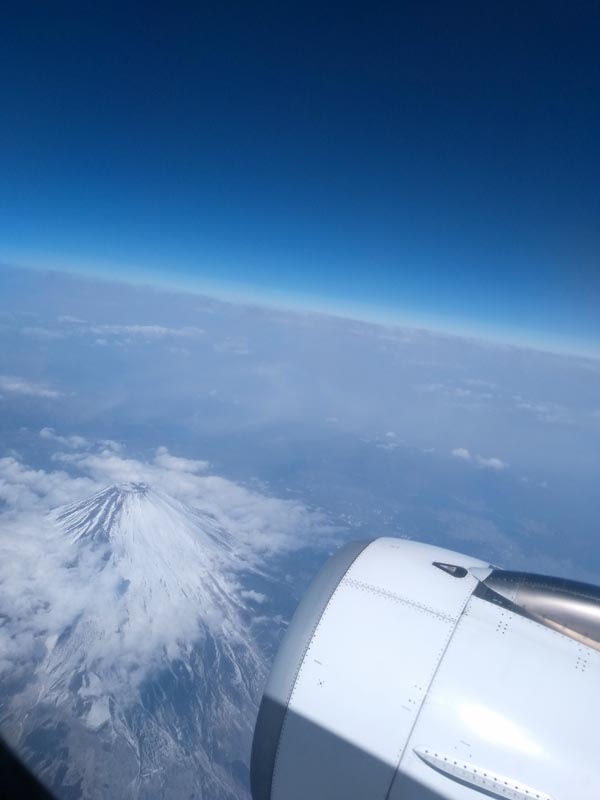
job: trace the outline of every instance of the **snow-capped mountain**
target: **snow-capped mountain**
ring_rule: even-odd
[[[81,502],[53,511],[46,519],[45,541],[52,544],[53,557],[45,564],[46,575],[34,585],[36,618],[47,614],[48,625],[36,633],[34,665],[11,686],[3,688],[0,713],[3,732],[60,797],[129,798],[192,797],[216,800],[247,798],[247,763],[257,701],[265,674],[264,660],[252,634],[251,616],[243,598],[240,565],[234,539],[211,512],[194,509],[146,484],[134,483],[110,487]]]

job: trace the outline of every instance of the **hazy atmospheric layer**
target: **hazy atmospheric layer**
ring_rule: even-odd
[[[39,469],[55,484],[56,502],[60,502],[62,479],[52,477],[58,470],[83,481],[95,462],[86,448],[106,438],[126,447],[130,457],[147,461],[162,446],[179,457],[210,462],[210,472],[322,510],[341,530],[339,538],[394,533],[447,544],[503,563],[555,571],[582,578],[600,577],[595,496],[600,464],[600,361],[461,339],[418,330],[383,327],[343,319],[222,303],[202,297],[5,268],[0,271],[0,427],[6,470]],[[1,491],[7,510],[19,498],[28,505],[28,484],[4,479]]]

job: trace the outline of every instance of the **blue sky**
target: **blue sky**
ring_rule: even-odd
[[[476,3],[328,4],[326,9],[308,4],[178,5],[160,13],[135,3],[112,8],[13,9],[5,15],[0,60],[0,259],[7,263],[109,274],[376,318],[391,319],[594,353],[600,353],[600,60],[597,53],[600,13],[594,3],[532,2],[485,6]]]

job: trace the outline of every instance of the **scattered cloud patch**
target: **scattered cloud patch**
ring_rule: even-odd
[[[67,315],[61,315],[57,318],[60,323],[67,324],[83,325],[87,324],[86,321],[75,316]]]
[[[96,443],[105,450],[116,452],[116,453],[123,452],[126,447],[121,443],[111,439],[101,439]]]
[[[571,424],[575,421],[573,415],[567,408],[560,404],[551,401],[535,402],[530,402],[525,400],[519,395],[514,396],[516,408],[520,410],[533,414],[539,421],[550,424]]]
[[[422,384],[418,384],[413,387],[418,392],[433,394],[438,394],[451,399],[462,401],[469,401],[469,405],[486,402],[486,403],[493,399],[494,395],[487,386],[480,383],[474,383],[471,379],[463,382],[469,386],[437,382]]]
[[[259,604],[264,604],[268,599],[266,595],[260,592],[253,590],[242,590],[239,595],[244,599]]]
[[[0,375],[0,391],[19,395],[43,398],[46,399],[56,399],[63,396],[61,392],[38,383],[21,377],[5,375]]]
[[[62,339],[65,335],[63,331],[40,326],[27,326],[21,329],[21,334],[27,336],[43,340],[45,339],[50,340]]]
[[[53,428],[45,427],[41,429],[39,434],[42,439],[55,442],[67,447],[75,449],[85,448],[89,445],[89,441],[84,437],[77,435],[63,436],[56,434]]]
[[[159,447],[156,451],[154,462],[157,466],[172,470],[179,472],[198,473],[205,472],[210,466],[208,461],[204,460],[195,460],[171,455],[166,447]]]
[[[465,448],[456,448],[451,451],[451,453],[454,457],[469,461],[472,457],[470,451]]]
[[[228,337],[225,339],[214,344],[214,349],[219,352],[232,354],[235,355],[249,355],[251,352],[247,338],[242,336],[236,337]]]
[[[472,462],[481,467],[498,471],[502,471],[508,467],[507,463],[496,457],[484,457],[480,455],[473,454],[466,448],[456,448],[451,451],[451,455],[462,460]]]
[[[194,338],[204,335],[204,330],[195,326],[175,327],[160,325],[131,324],[129,325],[93,325],[88,330],[95,335],[102,337],[112,336],[117,337],[137,338],[148,341],[154,341],[166,338]]]
[[[79,499],[97,490],[98,483],[89,477],[75,477],[63,470],[47,471],[30,467],[11,455],[0,459],[0,502],[4,504],[0,516],[0,525],[21,512],[28,514],[39,512],[44,513],[50,509]]]
[[[507,468],[508,464],[500,459],[495,457],[491,457],[487,458],[479,456],[476,456],[476,460],[479,465],[485,468],[501,471]]]

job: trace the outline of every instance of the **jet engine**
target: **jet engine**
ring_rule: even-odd
[[[253,800],[419,800],[497,798],[512,800],[598,800],[600,793],[600,588],[588,584],[496,568],[480,560],[433,546],[392,538],[347,544],[326,563],[300,604],[281,645],[261,703],[254,736],[251,770]]]

